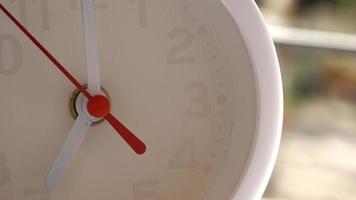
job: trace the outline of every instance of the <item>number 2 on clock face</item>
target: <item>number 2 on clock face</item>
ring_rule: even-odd
[[[172,40],[177,40],[181,41],[181,42],[173,46],[169,51],[167,60],[168,64],[190,64],[195,63],[196,59],[192,56],[187,56],[183,55],[187,49],[188,49],[192,46],[194,39],[193,41],[193,36],[191,32],[186,29],[181,28],[177,28],[172,30],[172,31],[168,33],[168,38]]]

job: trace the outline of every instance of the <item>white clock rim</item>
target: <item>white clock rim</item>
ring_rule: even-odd
[[[230,200],[254,200],[261,199],[269,181],[277,158],[281,138],[283,119],[283,90],[281,73],[275,47],[259,8],[253,0],[221,0],[234,19],[241,33],[251,60],[256,80],[259,111],[259,120],[257,123],[256,141],[254,151],[251,156],[248,168],[244,175],[240,185],[236,186]]]

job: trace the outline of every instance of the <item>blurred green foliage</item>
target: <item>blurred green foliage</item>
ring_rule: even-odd
[[[294,105],[297,105],[302,102],[306,99],[313,96],[314,95],[316,95],[317,91],[319,91],[318,77],[318,73],[313,70],[308,64],[304,63],[306,64],[301,64],[299,65],[292,83],[292,87],[290,93]]]

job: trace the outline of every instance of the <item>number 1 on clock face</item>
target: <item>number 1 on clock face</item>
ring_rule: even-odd
[[[147,0],[131,0],[131,2],[137,4],[139,17],[138,16],[139,20],[139,23],[141,28],[147,28],[147,22],[148,24],[147,19]]]

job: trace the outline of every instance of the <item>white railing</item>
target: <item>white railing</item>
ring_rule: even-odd
[[[352,52],[356,52],[356,34],[350,34],[333,32],[314,30],[287,27],[270,25],[269,29],[275,43],[280,45],[297,46],[311,48],[324,49],[342,51]]]

